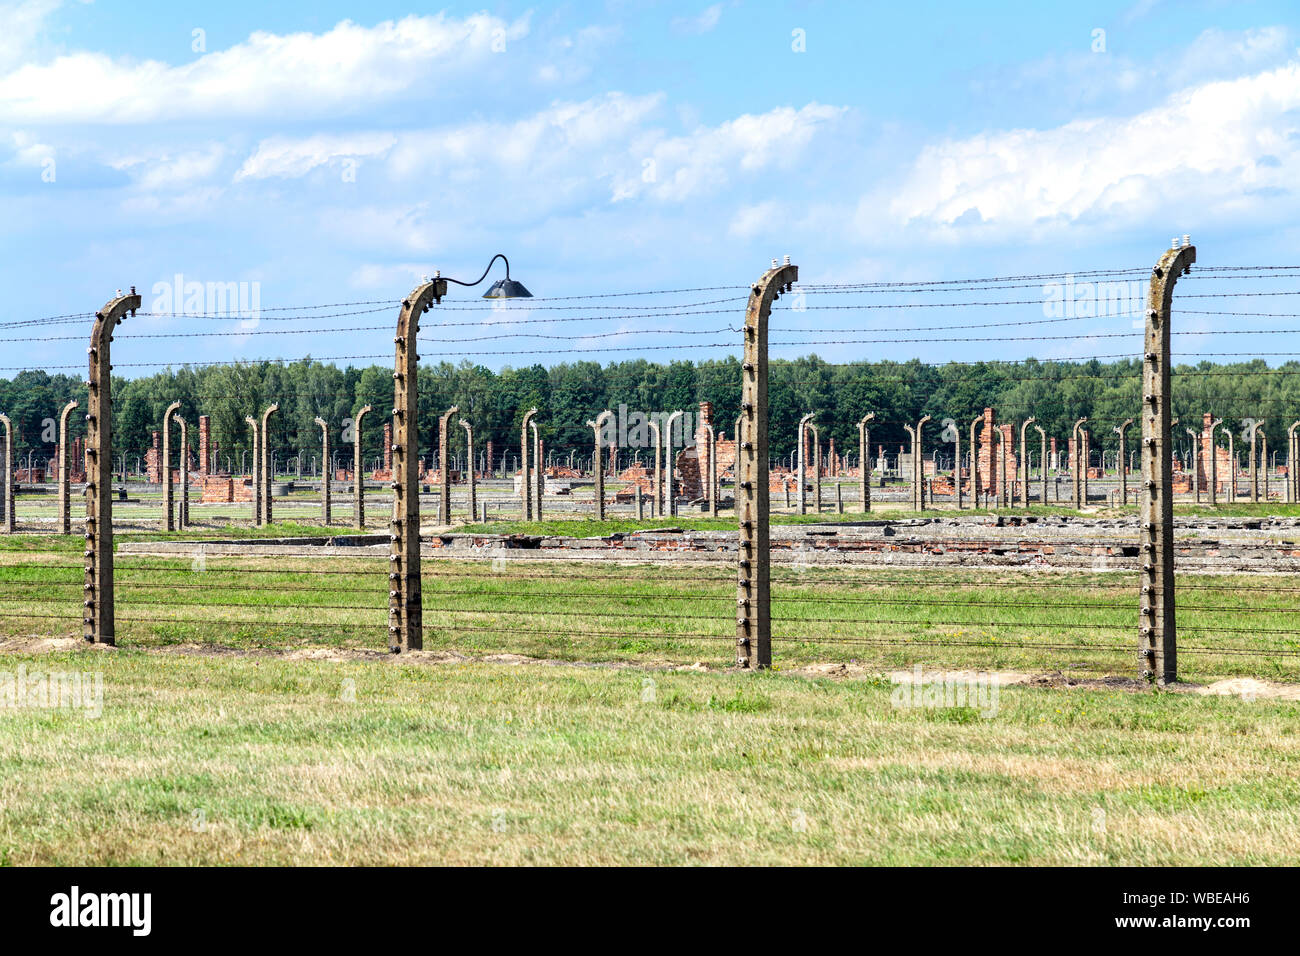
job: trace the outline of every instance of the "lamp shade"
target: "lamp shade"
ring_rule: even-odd
[[[484,294],[483,298],[515,298],[532,297],[532,295],[520,282],[507,278],[495,282]]]

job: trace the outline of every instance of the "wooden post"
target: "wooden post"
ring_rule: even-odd
[[[87,502],[83,631],[86,641],[111,645],[115,644],[112,508],[112,439],[111,352],[112,332],[128,312],[134,315],[141,305],[141,298],[132,287],[130,294],[117,296],[96,313],[89,348],[88,407],[86,446]]]
[[[1170,321],[1173,289],[1178,277],[1189,269],[1196,257],[1194,246],[1186,245],[1169,249],[1152,270],[1145,329],[1142,430],[1143,490],[1141,507],[1142,523],[1142,591],[1139,646],[1146,676],[1164,685],[1177,680],[1176,628],[1174,574],[1174,535],[1172,491],[1170,357]]]
[[[744,424],[737,436],[737,481],[736,494],[739,541],[736,642],[738,667],[746,669],[764,669],[771,666],[768,417],[768,321],[772,302],[798,278],[798,268],[787,263],[783,266],[774,264],[752,287],[746,311],[741,409]]]
[[[74,399],[64,407],[60,415],[59,431],[58,484],[58,498],[59,530],[61,534],[71,534],[70,462],[68,439],[68,422],[69,414],[80,405]]]
[[[403,300],[394,340],[395,348],[392,462],[393,513],[390,525],[389,608],[389,651],[395,653],[422,648],[422,597],[421,582],[418,420],[418,360],[417,344],[420,316],[447,293],[447,280],[437,277],[417,287]]]

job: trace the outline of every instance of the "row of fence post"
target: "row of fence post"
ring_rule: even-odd
[[[1140,654],[1145,675],[1164,684],[1177,679],[1172,500],[1170,369],[1170,312],[1175,281],[1195,262],[1195,248],[1186,242],[1167,251],[1152,271],[1145,327],[1142,428]],[[768,445],[768,321],[773,302],[798,279],[798,267],[776,261],[751,287],[744,325],[741,411],[736,430],[736,516],[738,528],[735,664],[744,669],[765,669],[772,664],[770,594],[770,501]],[[402,303],[395,342],[393,433],[393,505],[388,576],[390,650],[397,652],[422,648],[423,630],[420,569],[418,460],[415,456],[419,317],[447,293],[447,280],[436,278],[417,287]],[[89,397],[86,454],[87,488],[84,619],[86,640],[114,644],[111,464],[112,418],[110,353],[113,329],[141,306],[134,288],[129,295],[118,295],[96,314],[89,352]],[[270,405],[254,425],[258,470],[254,480],[257,514],[267,524],[272,517],[267,424],[277,405]],[[541,517],[541,440],[534,436],[537,483],[535,498],[530,484],[528,430],[537,409],[524,415],[521,437],[521,497],[525,518],[534,506]],[[442,519],[449,515],[446,439],[452,408],[442,417]],[[5,522],[12,522],[12,474],[5,468]],[[596,431],[596,462],[600,462],[600,419],[589,423]],[[357,521],[361,521],[360,464],[357,460]],[[9,420],[0,414],[9,450],[12,438]],[[858,424],[864,449],[870,414]],[[1293,452],[1297,441],[1294,426],[1290,434]],[[862,500],[869,503],[869,489],[864,486]],[[164,496],[168,498],[170,481],[164,480]]]

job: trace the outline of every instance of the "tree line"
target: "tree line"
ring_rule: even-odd
[[[833,437],[838,451],[858,455],[857,423],[866,412],[875,412],[870,439],[891,454],[908,441],[903,426],[929,414],[925,447],[937,448],[945,418],[954,420],[966,445],[971,419],[991,405],[1002,422],[1018,423],[1032,415],[1062,446],[1078,417],[1089,417],[1093,449],[1113,449],[1119,442],[1111,427],[1141,412],[1141,360],[1078,363],[1038,361],[929,365],[918,361],[832,363],[812,356],[771,362],[769,396],[771,454],[785,458],[795,447],[797,421],[814,411],[823,444]],[[492,439],[499,465],[501,451],[517,451],[521,415],[535,405],[547,449],[591,453],[591,431],[585,424],[603,409],[624,406],[647,415],[679,409],[694,413],[702,400],[714,403],[716,428],[730,438],[739,411],[741,371],[737,358],[659,363],[639,359],[614,363],[582,362],[493,370],[468,362],[422,366],[419,373],[420,455],[431,455],[437,446],[437,417],[453,404],[474,427],[478,453]],[[176,368],[133,379],[114,378],[114,455],[144,458],[167,405],[178,400],[197,451],[197,416],[211,415],[213,440],[220,446],[220,467],[240,468],[240,453],[251,451],[251,432],[244,419],[277,401],[281,408],[271,421],[271,447],[281,462],[301,453],[307,462],[321,450],[317,415],[329,422],[333,444],[346,468],[352,447],[342,443],[344,423],[363,405],[371,405],[362,441],[366,466],[382,455],[382,423],[392,416],[393,370],[382,366],[340,368],[308,359],[289,363],[272,362]],[[1175,440],[1188,443],[1184,427],[1200,427],[1201,412],[1211,411],[1241,433],[1243,419],[1261,419],[1271,449],[1285,448],[1286,428],[1300,416],[1300,362],[1271,368],[1261,360],[1243,363],[1179,366],[1174,373]],[[0,409],[14,421],[16,456],[42,463],[54,454],[60,409],[73,398],[82,406],[70,419],[70,435],[83,435],[87,392],[84,380],[29,370],[0,383]],[[453,452],[464,452],[465,434],[453,421],[450,443]]]

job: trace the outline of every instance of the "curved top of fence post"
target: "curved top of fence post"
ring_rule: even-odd
[[[119,294],[96,313],[91,335],[91,344],[89,350],[92,363],[97,362],[99,352],[112,341],[112,329],[121,322],[126,313],[134,315],[141,305],[141,296],[136,293],[135,288],[131,287],[130,293],[126,295]],[[104,370],[111,372],[111,368]]]
[[[868,412],[858,423],[859,427],[866,425],[868,422],[873,421],[876,417],[876,412]]]

